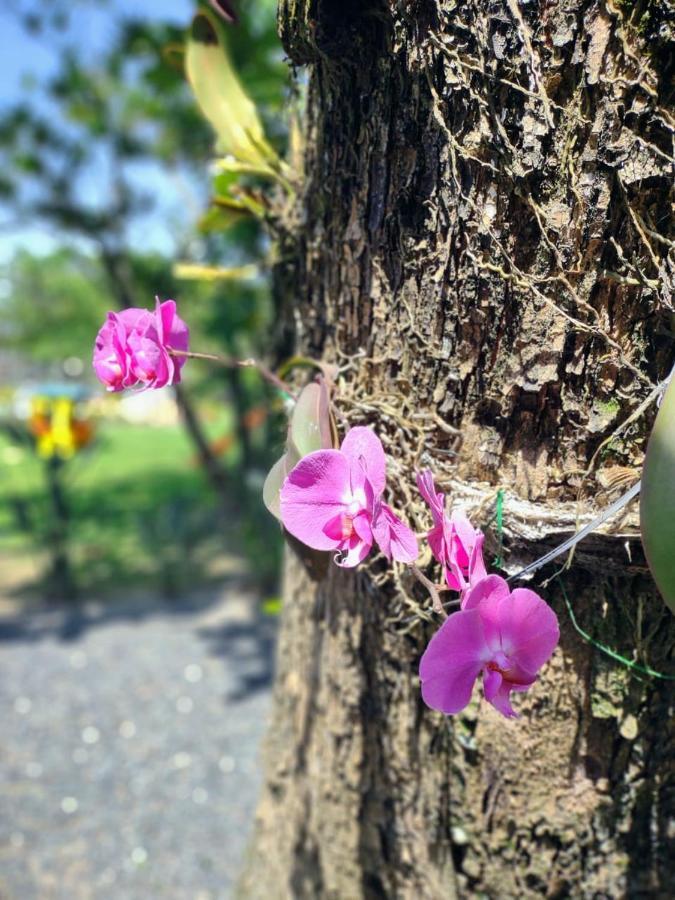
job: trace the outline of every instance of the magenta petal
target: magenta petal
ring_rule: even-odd
[[[168,300],[159,304],[159,314],[161,322],[162,336],[162,343],[166,346],[176,350],[187,351],[189,344],[189,329],[185,322],[178,316],[176,303],[172,300]],[[176,358],[175,363],[180,369],[185,362],[185,359]]]
[[[476,535],[475,543],[471,552],[469,563],[469,582],[471,586],[483,578],[487,577],[487,573],[483,557],[483,548],[485,537],[483,533],[479,531]]]
[[[388,505],[381,504],[378,513],[372,526],[374,537],[384,555],[390,560],[392,559],[404,563],[413,563],[417,558],[419,551],[416,537],[412,530],[397,517]]]
[[[95,341],[92,364],[98,379],[105,385],[108,390],[117,391],[122,390],[128,373],[127,355],[124,351],[118,335],[119,325],[114,313],[110,313],[97,335]]]
[[[156,332],[156,321],[154,315],[147,309],[131,307],[123,310],[116,314],[118,320],[121,324],[126,334],[137,332],[144,335],[150,331]]]
[[[352,526],[356,535],[364,542],[368,543],[369,547],[372,546],[373,538],[373,532],[370,514],[365,510],[355,515],[352,521]]]
[[[510,604],[510,591],[508,583],[498,575],[491,575],[479,581],[472,587],[468,589],[462,599],[462,609],[479,609],[484,628],[487,643],[493,653],[504,649],[502,643],[503,632],[502,634],[503,616],[502,603]],[[504,650],[508,655],[508,650]]]
[[[363,561],[368,555],[372,547],[372,544],[367,544],[360,540],[347,548],[340,547],[338,552],[334,557],[335,564],[343,568],[351,568],[355,567]]]
[[[340,449],[349,461],[353,476],[353,487],[357,488],[357,483],[354,483],[354,475],[359,484],[362,480],[359,473],[364,471],[372,486],[377,498],[384,492],[386,481],[386,457],[380,440],[370,428],[358,426],[350,429],[343,441]]]
[[[510,600],[500,604],[499,615],[501,620],[502,646],[513,661],[529,672],[536,672],[549,659],[559,640],[559,628],[556,615],[546,602],[533,591],[520,587],[512,592]]]
[[[510,590],[508,584],[504,579],[497,575],[490,575],[478,581],[467,591],[462,601],[462,605],[463,609],[472,609],[482,604],[489,599],[495,604],[501,599],[510,595]],[[494,614],[496,617],[496,609]]]
[[[453,512],[450,518],[450,523],[457,540],[466,554],[466,561],[468,564],[468,559],[471,547],[473,547],[477,533],[464,513],[458,510]]]
[[[463,611],[452,614],[443,624],[432,638],[423,654],[420,665],[420,676],[423,681],[441,674],[456,664],[476,663],[480,668],[489,658],[489,652],[486,643],[481,618],[478,610]]]
[[[130,354],[130,368],[136,380],[141,382],[147,386],[156,378],[163,351],[156,341],[144,337],[137,333],[133,333],[129,336],[127,347]]]
[[[162,346],[157,364],[155,378],[152,387],[157,388],[161,388],[168,384],[172,384],[180,380],[179,372],[175,368],[172,358]]]
[[[503,715],[508,718],[518,718],[519,714],[512,708],[510,701],[510,691],[513,689],[509,682],[505,681],[499,673],[486,670],[484,673],[484,693],[487,700]]]
[[[337,549],[336,539],[326,534],[324,530],[328,523],[345,510],[345,498],[349,498],[350,484],[349,462],[341,452],[336,450],[319,450],[305,456],[293,469],[285,480],[280,492],[280,502],[281,520],[288,531],[308,546],[320,550]]]
[[[455,667],[442,678],[432,678],[422,683],[421,690],[422,697],[426,705],[447,715],[457,714],[469,703],[475,682],[480,670],[474,665],[468,665]]]
[[[436,492],[432,471],[427,469],[420,472],[416,472],[416,482],[421,495],[425,501],[430,507],[435,524],[438,525],[442,522],[444,514],[444,495]]]
[[[323,533],[337,544],[339,544],[345,540],[343,531],[345,519],[345,512],[341,512],[327,521],[323,527]]]
[[[155,298],[155,326],[157,330],[159,341],[163,346],[165,343],[165,335],[169,335],[171,325],[176,307],[175,301],[171,300],[161,303],[157,295]]]
[[[466,586],[466,582],[457,563],[450,563],[443,568],[448,589],[456,591],[463,591]]]
[[[485,698],[491,702],[503,683],[503,676],[497,671],[489,669],[485,669],[483,673],[483,685]]]
[[[445,550],[444,532],[442,524],[438,524],[427,533],[427,540],[433,555],[438,562],[442,565],[446,563]]]
[[[363,561],[369,553],[372,547],[373,537],[370,522],[370,515],[364,511],[353,518],[352,523],[353,532],[350,538],[342,543],[339,548],[340,555],[335,557],[335,562],[342,567],[351,568]]]
[[[444,515],[442,523],[445,561],[444,560],[446,583],[450,590],[464,591],[467,586],[467,581],[465,575],[465,570],[468,566],[462,567],[461,561],[458,557],[458,549],[461,549],[452,519]],[[466,562],[468,565],[468,555],[466,555]]]
[[[450,616],[431,640],[421,659],[419,672],[422,683],[422,697],[428,705],[449,715],[458,712],[469,702],[474,682],[488,656],[481,619],[478,610],[458,612]]]
[[[509,661],[509,666],[508,671],[503,673],[506,681],[509,683],[511,690],[527,690],[537,679],[536,672],[532,672],[522,667],[518,662],[511,658]]]

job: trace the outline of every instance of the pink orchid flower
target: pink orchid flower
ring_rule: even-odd
[[[333,449],[317,450],[303,457],[286,477],[280,493],[281,520],[288,531],[309,547],[319,550],[335,550],[337,564],[352,568],[366,557],[375,541],[387,558],[406,563],[414,562],[418,554],[417,540],[413,532],[380,500],[386,485],[386,458],[381,442],[369,427],[354,427],[347,433],[339,450]]]
[[[487,575],[482,553],[484,540],[482,532],[473,528],[467,517],[460,511],[454,511],[450,517],[446,513],[444,495],[436,492],[433,476],[430,470],[416,473],[417,485],[423,498],[431,510],[435,526],[428,532],[427,538],[434,557],[442,565],[448,589],[464,592],[471,586]]]
[[[157,298],[155,311],[138,308],[128,308],[118,313],[110,312],[106,321],[98,333],[93,354],[93,366],[97,376],[109,391],[115,392],[138,385],[148,388],[157,388],[180,382],[180,373],[186,359],[173,357],[168,349],[187,351],[189,342],[189,328],[177,314],[175,301],[169,300],[161,303]]]
[[[551,656],[559,640],[559,629],[556,615],[543,599],[529,589],[518,588],[511,592],[506,580],[492,574],[481,580],[468,591],[463,609],[451,615],[432,638],[422,657],[419,670],[424,701],[429,707],[452,715],[462,710],[469,702],[475,681],[482,671],[485,698],[505,717],[518,717],[510,702],[510,692],[526,692],[536,679],[538,671]]]

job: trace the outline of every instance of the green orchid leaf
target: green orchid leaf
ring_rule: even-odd
[[[300,452],[301,457],[322,448],[322,438],[320,424],[321,396],[321,389],[317,383],[313,382],[305,387],[300,393],[292,413],[290,429],[290,440]]]
[[[280,510],[280,491],[285,479],[290,471],[288,454],[284,454],[271,468],[265,480],[263,487],[263,501],[269,512],[280,520],[281,515]]]
[[[243,219],[248,218],[252,215],[250,210],[246,204],[235,201],[228,202],[219,202],[215,204],[202,214],[197,223],[197,227],[200,232],[205,233],[221,232],[226,230]]]
[[[643,469],[640,506],[640,523],[643,546],[652,575],[667,605],[675,614],[675,378],[672,378],[664,396],[649,440]]]
[[[316,381],[305,386],[298,397],[292,412],[287,439],[286,452],[282,458],[277,461],[268,474],[263,487],[263,500],[267,508],[276,518],[280,519],[280,506],[279,493],[285,479],[302,457],[314,451],[322,449],[330,449],[337,446],[337,431],[330,408],[330,401],[328,389],[324,379],[320,376]]]

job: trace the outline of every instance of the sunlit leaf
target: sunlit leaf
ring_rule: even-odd
[[[200,218],[197,223],[198,230],[204,233],[221,232],[226,230],[243,219],[251,216],[251,211],[245,204],[234,201],[230,203],[220,203],[209,208]]]
[[[236,281],[253,279],[259,276],[260,270],[258,266],[254,264],[230,268],[178,262],[173,265],[173,273],[176,278],[183,280],[194,280],[211,282],[218,281]]]
[[[265,600],[262,605],[262,608],[265,615],[274,616],[280,615],[282,608],[282,599],[279,597],[270,597]]]
[[[245,174],[254,175],[260,174],[259,166],[243,162],[231,157],[225,157],[218,160],[216,164],[221,173],[237,175]]]
[[[255,105],[244,90],[231,63],[225,40],[224,30],[216,15],[208,10],[202,10],[194,17],[188,36],[185,59],[186,73],[201,110],[217,133],[219,150],[255,167],[258,171],[272,173],[279,160],[267,141]]]
[[[652,575],[667,605],[675,614],[675,377],[668,387],[656,419],[648,445],[643,469],[640,506],[640,523],[643,545]]]

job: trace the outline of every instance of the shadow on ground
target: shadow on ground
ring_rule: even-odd
[[[259,600],[240,578],[235,577],[169,602],[147,595],[103,603],[86,602],[76,609],[40,607],[21,612],[15,604],[0,606],[0,704],[3,726],[0,760],[0,894],[3,900],[139,898],[230,897],[250,831],[260,777],[259,748],[267,716],[273,667],[276,620],[261,614]]]

